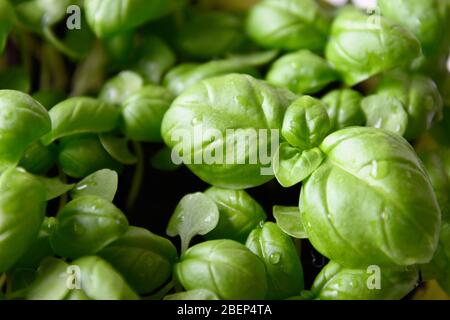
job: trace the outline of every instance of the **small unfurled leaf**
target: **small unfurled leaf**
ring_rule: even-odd
[[[172,294],[168,295],[163,298],[163,300],[219,300],[219,298],[215,293],[210,291],[206,289],[196,289],[192,290],[189,290],[189,291]]]
[[[128,165],[132,165],[136,163],[137,159],[135,155],[130,152],[128,145],[128,139],[119,137],[112,133],[106,133],[104,134],[100,134],[99,137],[101,143],[104,148],[112,158],[123,164]]]
[[[296,207],[281,206],[275,205],[273,208],[273,214],[278,226],[287,234],[295,238],[302,239],[306,239],[308,237],[302,223],[301,218],[300,212],[298,206]]]
[[[118,186],[118,175],[116,171],[108,169],[103,169],[98,171],[97,171],[80,181],[71,192],[71,196],[73,199],[88,195],[97,196],[109,201],[112,202],[116,193]]]
[[[219,211],[215,202],[202,193],[196,193],[192,194],[189,194],[182,198],[175,210],[169,222],[167,230],[167,234],[172,237],[179,235],[181,239],[182,247],[182,253],[186,251],[192,238],[196,235],[204,235],[213,230],[217,226],[219,219]]]
[[[72,184],[67,184],[61,181],[60,178],[56,177],[54,178],[50,178],[38,176],[38,179],[42,182],[46,189],[46,200],[48,201],[59,197],[70,191],[76,185]]]
[[[327,111],[327,106],[321,101],[310,96],[302,96],[290,105],[285,114],[282,127],[282,135],[290,145],[304,149],[310,149],[319,145],[329,132],[330,128],[330,120]]]
[[[326,157],[319,148],[315,148],[303,151],[297,148],[292,147],[287,143],[282,143],[274,156],[274,170],[276,178],[283,187],[290,187],[300,182],[312,174],[313,171],[317,169],[324,159]]]
[[[362,99],[362,108],[366,116],[367,121],[366,125],[372,127],[385,129],[401,135],[405,134],[408,124],[408,115],[401,101],[396,98],[383,95],[373,95]]]

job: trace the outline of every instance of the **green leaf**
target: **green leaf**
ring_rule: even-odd
[[[147,85],[130,95],[123,103],[121,107],[122,119],[122,130],[128,138],[135,141],[154,142],[162,142],[161,131],[161,123],[165,113],[169,108],[174,98],[171,92],[166,88],[154,85]]]
[[[365,122],[364,114],[361,108],[361,101],[363,97],[359,92],[351,89],[338,89],[330,92],[321,98],[322,102],[324,102],[327,108],[327,112],[330,119],[331,128],[330,133],[346,127],[355,126],[362,126]]]
[[[183,292],[168,295],[163,298],[163,300],[219,300],[219,297],[213,292],[206,289],[196,289]]]
[[[7,271],[19,261],[21,257],[33,243],[35,241],[44,220],[44,212],[46,205],[46,192],[45,188],[39,179],[20,168],[11,168],[3,172],[0,178],[0,274]]]
[[[366,125],[371,127],[380,128],[391,131],[400,135],[404,134],[408,125],[408,115],[404,108],[403,102],[394,97],[390,97],[382,95],[373,95],[363,99],[361,105],[362,109],[364,112],[367,120]]]
[[[129,147],[129,140],[125,138],[120,137],[113,133],[104,133],[99,135],[100,142],[104,148],[112,158],[123,164],[128,165],[132,165],[136,163],[137,159],[135,155],[130,152]]]
[[[51,109],[49,113],[52,124],[52,131],[41,139],[46,146],[55,140],[66,136],[84,133],[98,133],[110,131],[114,129],[118,126],[119,116],[119,110],[114,106],[93,98],[83,97],[70,98],[58,104]]]
[[[266,213],[259,203],[244,190],[234,190],[221,188],[212,186],[203,193],[217,204],[219,211],[219,221],[216,227],[204,236],[209,240],[216,239],[229,239],[244,243],[252,230],[261,223],[267,219]]]
[[[54,254],[50,244],[50,237],[56,227],[57,221],[55,217],[45,217],[37,237],[34,241],[28,248],[26,252],[22,255],[19,261],[15,264],[14,269],[19,268],[30,268],[34,269],[38,267],[43,258],[55,255]]]
[[[137,293],[148,294],[161,287],[168,280],[172,273],[173,265],[178,258],[175,246],[167,239],[152,233],[146,229],[134,227],[130,227],[126,233],[120,238],[97,254],[110,263],[117,271],[121,273],[127,282]]]
[[[349,6],[340,10],[333,23],[331,35],[326,48],[326,58],[340,73],[344,81],[348,86],[352,86],[382,72],[397,68],[408,68],[412,63],[416,59],[422,56],[420,42],[411,32],[383,17],[378,15],[369,16],[354,7]]]
[[[153,36],[145,37],[145,40],[141,48],[139,48],[139,59],[134,68],[134,70],[143,76],[149,83],[160,84],[164,74],[176,63],[176,56],[169,46],[159,38]]]
[[[68,279],[69,275],[67,272],[69,265],[62,260],[54,258],[48,258],[43,260],[38,270],[38,274],[36,279],[26,290],[25,298],[28,300],[62,300],[66,295],[69,290],[68,285]]]
[[[285,299],[301,292],[304,288],[303,269],[295,246],[290,236],[284,233],[278,225],[272,222],[267,222],[255,228],[250,234],[246,242],[246,246],[263,261],[266,267],[266,274],[268,287],[266,299],[272,300],[275,299]]]
[[[302,239],[306,239],[308,237],[302,223],[301,218],[300,212],[298,207],[291,207],[274,205],[273,210],[273,214],[279,227],[287,234],[295,238]]]
[[[68,137],[61,139],[59,146],[58,164],[65,174],[71,177],[78,178],[83,178],[99,170],[107,168],[119,172],[121,172],[123,166],[108,154],[100,142],[98,135],[92,134],[88,134],[86,135],[77,135]]]
[[[45,186],[46,190],[46,200],[48,201],[59,197],[65,194],[74,188],[75,184],[67,184],[61,181],[59,177],[51,178],[44,177],[40,176],[36,176],[42,183]]]
[[[271,50],[271,51],[252,53],[244,55],[234,55],[222,60],[213,60],[202,64],[194,63],[184,63],[177,66],[168,72],[163,81],[164,85],[172,92],[176,95],[180,94],[185,90],[202,80],[222,75],[226,75],[232,73],[240,73],[249,74],[259,78],[258,73],[255,67],[263,66],[271,62],[279,52]]]
[[[275,153],[273,162],[275,175],[279,183],[284,187],[290,187],[302,181],[308,177],[318,168],[325,158],[324,153],[319,148],[315,148],[303,151],[297,148],[292,147],[287,143],[282,143],[276,153]]]
[[[253,40],[262,47],[281,49],[291,51],[301,49],[320,50],[326,45],[329,27],[329,19],[326,13],[316,1],[312,0],[264,0],[253,6],[248,15],[246,27],[246,31]]]
[[[116,193],[118,186],[118,175],[116,171],[108,169],[103,169],[93,173],[82,180],[74,187],[70,195],[73,199],[81,197],[90,195],[100,197],[108,201],[112,202]]]
[[[153,1],[143,0],[129,0],[125,1],[109,0],[89,0],[84,3],[87,20],[90,27],[98,37],[103,38],[128,30],[132,30],[148,21],[151,21],[161,17],[173,10],[179,1],[177,0],[157,0]]]
[[[309,96],[303,96],[291,104],[286,111],[283,122],[282,130],[282,134],[286,141],[293,146],[303,149],[310,149],[319,145],[329,132],[330,128],[330,122],[325,104],[319,100]]]
[[[362,268],[350,268],[342,266],[331,260],[322,270],[315,280],[311,289],[316,299],[323,300],[399,300],[403,298],[415,288],[419,277],[418,269],[416,266],[391,268],[381,268],[375,265],[369,265]],[[377,285],[377,277],[379,281],[379,288]]]
[[[45,108],[30,96],[22,92],[11,90],[0,90],[0,173],[9,167],[17,165],[28,146],[35,142],[51,130],[51,125],[50,118]]]
[[[144,84],[143,78],[138,74],[132,71],[122,71],[117,75],[106,82],[101,90],[99,94],[99,99],[108,103],[112,105],[116,104],[120,104],[132,94],[142,88]]]
[[[186,290],[205,289],[212,291],[222,300],[257,300],[264,299],[267,293],[267,286],[266,269],[263,261],[246,247],[244,245],[232,240],[224,239],[203,242],[188,249],[181,257],[180,262],[175,265],[174,270],[176,278]]]
[[[222,56],[238,47],[244,42],[245,36],[243,29],[243,22],[240,16],[229,12],[221,11],[194,11],[175,37],[175,43],[181,52],[193,57],[201,59],[209,59]]]
[[[122,236],[128,230],[128,222],[126,216],[116,207],[108,201],[102,198],[94,196],[84,196],[75,199],[68,203],[57,215],[58,223],[56,229],[51,236],[51,244],[56,254],[60,256],[72,259],[91,254],[95,254],[108,245]]]
[[[286,54],[273,63],[265,79],[271,84],[280,87],[284,87],[289,89],[296,94],[310,94],[317,93],[329,84],[339,79],[339,75],[337,73],[325,59],[307,50],[302,50],[297,52]]]
[[[79,268],[81,279],[81,288],[84,292],[83,297],[98,300],[138,300],[139,296],[131,289],[124,279],[121,274],[116,271],[111,265],[102,259],[96,256],[88,256],[75,260],[72,265]]]
[[[183,197],[177,206],[169,222],[167,229],[167,234],[172,237],[179,235],[181,239],[182,247],[182,253],[186,251],[192,238],[196,235],[204,235],[213,230],[217,226],[219,219],[219,211],[217,206],[213,200],[201,193],[194,193]]]
[[[24,168],[29,172],[34,174],[43,175],[45,174],[55,165],[57,157],[57,147],[52,144],[45,146],[39,141],[37,141],[30,145],[29,145],[23,154],[21,159],[19,163],[19,166]]]

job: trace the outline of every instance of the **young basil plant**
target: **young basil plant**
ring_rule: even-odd
[[[326,156],[324,161],[303,184],[299,204],[302,220],[310,241],[319,252],[338,263],[350,267],[358,267],[376,264],[380,266],[406,266],[429,262],[437,248],[441,218],[441,213],[428,176],[421,162],[408,142],[396,134],[381,129],[353,127],[341,130],[331,134],[320,144],[320,149]],[[414,244],[409,240],[414,237]],[[351,227],[347,221],[352,221]]]
[[[128,230],[128,221],[124,214],[110,202],[100,197],[88,195],[76,198],[67,204],[57,215],[58,223],[51,237],[51,245],[57,255],[69,258],[76,258],[91,254],[95,254],[108,245],[122,236]]]
[[[277,224],[283,232],[292,237],[299,239],[303,239],[307,238],[307,235],[301,219],[301,215],[298,206],[294,207],[280,206],[277,205],[273,207],[273,215],[275,219]]]
[[[284,87],[289,89],[296,94],[311,94],[316,93],[321,90],[329,84],[339,79],[339,77],[336,71],[321,57],[307,50],[300,50],[300,51],[284,55],[273,63],[265,79],[271,84],[280,87]]]
[[[122,121],[122,130],[127,137],[135,141],[156,142],[162,142],[161,131],[161,123],[164,116],[174,98],[170,91],[162,87],[151,85],[147,85],[128,97],[123,103],[121,107]]]
[[[52,131],[43,137],[42,140],[46,146],[54,141],[63,137],[70,136],[77,134],[88,133],[98,133],[110,131],[118,127],[119,119],[119,110],[114,106],[93,98],[83,97],[74,97],[66,100],[58,104],[51,109],[49,113],[52,124]]]
[[[246,25],[246,30],[249,35],[255,42],[263,47],[288,50],[308,49],[316,51],[321,50],[325,47],[328,35],[330,22],[326,14],[321,8],[317,2],[313,0],[264,0],[254,6],[249,12]]]
[[[221,11],[194,11],[189,16],[186,22],[175,37],[175,43],[181,52],[189,56],[201,59],[220,57],[238,47],[244,42],[245,38],[243,30],[243,22],[241,18],[235,14]]]
[[[324,158],[324,154],[318,147],[329,131],[330,127],[330,123],[326,107],[321,101],[309,96],[303,96],[291,104],[287,110],[284,118],[281,132],[283,137],[287,142],[281,143],[274,157],[274,168],[275,176],[282,186],[289,187],[294,185],[308,177],[322,162]]]
[[[330,133],[346,127],[355,126],[362,126],[365,122],[364,114],[361,108],[361,103],[363,96],[357,91],[350,89],[339,89],[331,91],[321,98],[321,101],[325,103],[331,126]]]
[[[275,58],[278,53],[277,51],[266,51],[266,52],[246,54],[247,55],[237,55],[221,60],[214,60],[203,64],[189,63],[181,64],[169,71],[163,81],[164,85],[172,92],[176,95],[180,95],[185,90],[202,80],[231,73],[242,73],[257,76],[258,72],[255,68],[269,63]]]
[[[154,234],[144,228],[130,227],[126,233],[120,238],[99,252],[99,255],[111,264],[115,269],[121,273],[127,282],[136,292],[144,294],[152,293],[166,282],[172,273],[172,265],[177,261],[177,254],[176,249],[170,241]]]
[[[242,244],[231,240],[213,240],[201,243],[192,247],[181,256],[180,262],[175,265],[174,270],[177,279],[186,290],[206,289],[214,293],[222,300],[241,300],[263,299],[267,293],[267,285],[265,265],[262,260]]]
[[[246,246],[263,260],[266,267],[267,281],[268,289],[266,299],[284,299],[300,293],[304,287],[303,272],[301,263],[292,239],[287,235],[273,222],[268,222],[255,228],[250,234],[246,242]]]
[[[219,219],[219,212],[218,207],[215,202],[203,194],[201,193],[193,193],[185,196],[181,199],[174,212],[169,222],[167,229],[167,234],[172,237],[179,235],[181,239],[181,252],[184,253],[189,246],[191,239],[196,235],[205,235],[217,226]]]
[[[82,197],[87,196],[96,196],[104,199],[111,202],[113,201],[118,187],[118,176],[117,172],[109,169],[104,169],[97,171],[86,177],[75,185],[70,194],[73,199]]]
[[[344,267],[334,262],[329,262],[323,269],[317,277],[313,285],[311,290],[316,299],[323,300],[398,300],[403,298],[414,289],[419,278],[417,266],[413,266],[395,269],[381,268],[375,265],[366,267],[365,269],[354,269]]]
[[[27,94],[18,91],[8,90],[0,90],[0,173],[8,168],[17,165],[25,151],[29,146],[51,130],[51,121],[46,109],[39,103]]]
[[[203,180],[215,186],[236,189],[241,189],[260,185],[272,179],[273,175],[261,175],[261,169],[270,166],[273,142],[272,140],[277,138],[276,134],[281,127],[286,108],[297,96],[284,89],[276,89],[261,81],[247,75],[233,74],[224,76],[204,80],[185,91],[173,103],[163,118],[162,127],[162,135],[166,144],[173,149],[173,154],[184,162],[192,172]],[[258,155],[259,151],[267,151],[267,159]],[[247,148],[245,143],[249,143],[253,148]],[[236,130],[228,130],[231,128],[239,128]]]
[[[44,218],[44,211],[46,203],[46,191],[44,185],[35,177],[27,173],[22,168],[11,168],[4,171],[0,177],[0,273],[7,271],[18,262],[21,257],[37,238],[40,229]],[[26,194],[26,201],[23,200]]]
[[[203,193],[215,202],[219,210],[219,220],[217,226],[204,237],[209,240],[218,239],[229,239],[237,241],[244,244],[250,232],[261,223],[267,219],[266,213],[259,203],[254,200],[245,190],[236,190],[224,189],[217,187],[211,187]]]
[[[412,33],[396,24],[394,24],[385,18],[380,16],[369,16],[352,7],[348,7],[341,10],[332,25],[331,36],[326,49],[326,58],[340,73],[347,85],[352,86],[382,72],[396,68],[406,68],[410,66],[414,60],[421,56],[421,49],[419,41]]]

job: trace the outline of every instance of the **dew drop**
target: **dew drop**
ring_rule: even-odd
[[[269,262],[274,265],[278,264],[280,261],[281,257],[280,253],[276,252],[274,253],[272,253],[269,257]]]

